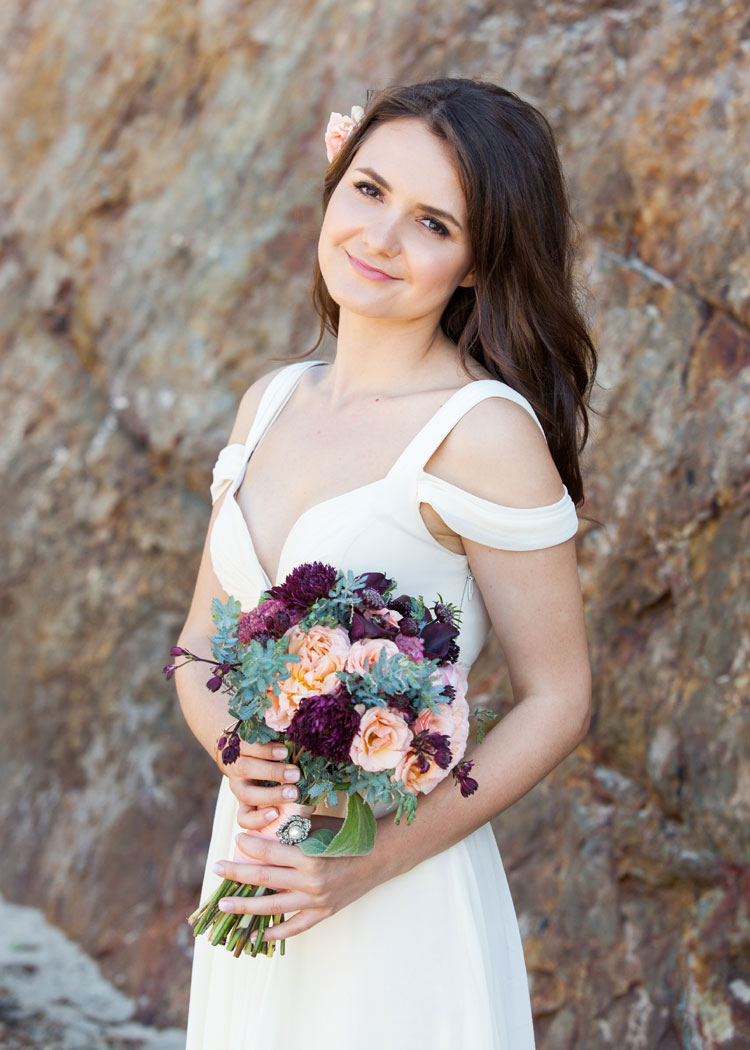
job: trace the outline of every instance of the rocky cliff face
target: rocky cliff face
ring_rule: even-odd
[[[7,0],[0,10],[0,397],[4,479],[0,639],[3,651],[1,877],[7,895],[37,905],[85,945],[117,983],[139,998],[141,1018],[184,1019],[190,949],[183,919],[197,893],[216,783],[215,770],[188,734],[160,668],[186,613],[207,519],[209,472],[243,389],[278,357],[310,346],[316,327],[308,301],[327,115],[363,101],[367,88],[446,73],[492,78],[541,106],[556,127],[582,233],[582,272],[602,357],[579,549],[595,676],[595,718],[586,743],[497,822],[497,833],[523,929],[540,1050],[669,1050],[680,1047],[738,1050],[750,1040],[748,873],[748,770],[750,289],[750,18],[746,4],[729,0],[554,0],[550,3],[267,2],[146,0],[140,4]],[[474,670],[475,689],[508,697],[492,647]]]

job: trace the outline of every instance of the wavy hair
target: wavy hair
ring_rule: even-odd
[[[578,304],[573,275],[574,231],[566,185],[552,129],[542,113],[517,95],[492,83],[469,79],[445,78],[368,93],[364,115],[326,170],[323,192],[323,210],[363,141],[382,123],[406,117],[420,119],[452,152],[466,201],[475,283],[474,287],[458,287],[442,313],[441,328],[457,347],[460,365],[468,376],[466,361],[470,357],[528,399],[542,423],[552,457],[573,501],[579,506],[584,496],[579,457],[589,435],[588,404],[598,356]],[[316,258],[312,298],[320,320],[320,335],[310,354],[319,346],[326,331],[337,336],[339,308],[328,292]]]

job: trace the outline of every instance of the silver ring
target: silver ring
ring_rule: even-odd
[[[301,815],[295,814],[283,821],[276,830],[275,834],[283,844],[290,845],[295,845],[307,838],[312,827],[312,823],[310,819]]]

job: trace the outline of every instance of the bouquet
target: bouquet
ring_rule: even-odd
[[[466,798],[479,786],[470,775],[473,762],[463,760],[469,732],[466,671],[458,659],[459,610],[440,599],[429,609],[422,598],[403,594],[393,597],[395,581],[378,572],[355,575],[315,561],[297,566],[282,583],[262,593],[259,605],[244,614],[235,598],[211,605],[215,625],[211,660],[175,646],[171,655],[213,665],[207,688],[227,691],[230,715],[236,720],[218,739],[224,765],[238,759],[241,742],[286,742],[291,760],[300,767],[299,803],[278,807],[281,816],[268,828],[284,843],[296,845],[308,855],[332,857],[365,854],[374,847],[376,824],[372,806],[381,802],[395,808],[395,823],[414,821],[419,793],[428,793],[450,773]],[[215,893],[189,918],[196,936],[203,933],[235,954],[271,954],[276,944],[262,941],[265,926],[284,917],[228,914],[218,911],[219,899],[234,895],[259,895],[276,891],[225,879]],[[339,831],[321,827],[311,833],[310,813],[320,801],[337,806],[340,792],[347,796],[346,816]],[[481,741],[493,711],[475,711]],[[163,669],[169,679],[182,664],[171,663]]]

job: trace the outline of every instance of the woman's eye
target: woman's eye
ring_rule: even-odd
[[[424,216],[423,223],[428,229],[442,237],[448,236],[449,232],[446,226],[441,222],[429,216]]]
[[[365,196],[375,198],[380,196],[381,192],[379,187],[372,183],[368,182],[355,182],[355,188]]]

